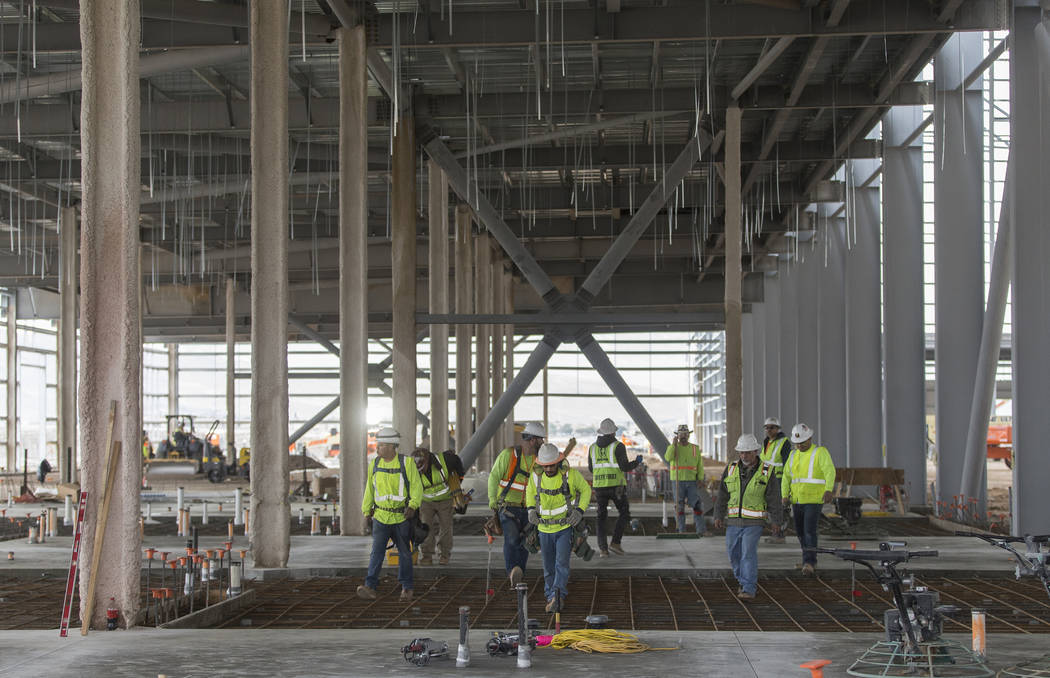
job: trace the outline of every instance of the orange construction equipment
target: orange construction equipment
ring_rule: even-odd
[[[993,424],[989,424],[987,440],[987,457],[990,459],[999,459],[1004,461],[1008,468],[1012,468],[1012,425],[1008,424]]]
[[[826,659],[820,659],[816,660],[813,660],[800,665],[800,668],[808,669],[811,673],[810,678],[823,678],[823,667],[831,664],[832,662]]]

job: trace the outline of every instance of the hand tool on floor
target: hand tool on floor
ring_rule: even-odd
[[[448,648],[447,643],[433,640],[429,638],[417,638],[412,640],[409,644],[400,649],[405,660],[418,666],[427,666],[433,658],[447,658],[448,654]]]

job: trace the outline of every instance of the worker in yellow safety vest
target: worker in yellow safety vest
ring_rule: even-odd
[[[803,422],[792,427],[791,440],[794,448],[785,465],[781,485],[784,505],[792,505],[795,529],[802,549],[802,573],[806,575],[814,574],[817,559],[814,549],[818,546],[818,521],[824,504],[831,501],[836,475],[835,467],[828,450],[822,446],[813,446],[813,430]]]
[[[490,509],[494,512],[495,521],[504,537],[503,551],[505,566],[511,585],[515,586],[523,580],[529,554],[523,543],[523,531],[527,522],[527,512],[525,508],[525,495],[529,478],[534,468],[536,455],[546,436],[544,426],[535,422],[528,422],[523,430],[521,448],[512,447],[502,450],[489,473],[487,486]]]
[[[759,459],[764,462],[772,465],[778,485],[782,479],[784,465],[791,451],[791,446],[786,435],[782,430],[778,418],[770,416],[764,422],[765,437],[762,444],[762,449]],[[790,511],[785,511],[783,524],[773,526],[773,535],[766,539],[767,543],[784,543],[785,539],[783,535],[789,516]]]
[[[411,521],[420,507],[422,499],[422,483],[415,463],[399,453],[400,435],[395,429],[387,427],[376,432],[377,456],[368,467],[366,487],[361,509],[364,514],[371,517],[372,529],[372,549],[365,583],[357,588],[358,597],[368,600],[376,599],[379,573],[388,543],[392,539],[398,550],[398,579],[402,589],[400,601],[411,601],[413,597],[412,547],[410,542],[412,535]]]
[[[757,593],[758,542],[767,519],[775,526],[780,524],[782,509],[779,483],[772,464],[758,461],[759,443],[753,434],[742,434],[735,447],[740,456],[739,460],[728,464],[722,476],[714,511],[716,528],[726,528],[726,545],[733,573],[739,584],[737,595],[743,600],[753,599]]]
[[[413,451],[413,457],[420,475],[422,484],[422,503],[420,509],[420,520],[431,527],[426,538],[420,546],[420,565],[432,565],[436,542],[440,550],[439,565],[449,565],[453,541],[453,495],[452,490],[453,478],[461,480],[465,474],[462,462],[458,455],[449,450],[436,455],[424,446]]]
[[[684,533],[686,524],[685,511],[687,506],[693,510],[696,536],[702,537],[705,533],[705,524],[703,516],[702,492],[706,492],[702,455],[698,446],[689,442],[690,430],[686,424],[681,424],[676,428],[674,441],[667,447],[664,457],[669,464],[670,478],[673,488],[676,510],[677,532]]]
[[[564,464],[565,453],[550,443],[540,446],[535,464],[543,469],[531,475],[527,490],[528,521],[538,527],[540,547],[543,555],[544,579],[544,591],[548,602],[546,608],[547,613],[560,611],[567,597],[570,568],[569,563],[573,548],[573,528],[582,521],[584,512],[590,501],[591,489],[580,473]]]
[[[642,463],[642,455],[637,455],[633,461],[628,461],[625,445],[615,438],[618,428],[612,419],[606,418],[600,423],[597,431],[598,437],[588,450],[588,466],[592,474],[592,481],[596,503],[597,538],[600,557],[608,557],[610,551],[619,555],[624,555],[621,543],[624,530],[630,519],[630,513],[625,473],[633,471]],[[610,500],[619,514],[612,533],[611,543],[607,541],[606,528],[605,524]]]

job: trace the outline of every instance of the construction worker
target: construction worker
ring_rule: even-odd
[[[768,417],[764,423],[765,437],[762,444],[761,461],[769,463],[773,466],[778,485],[782,479],[784,465],[792,450],[786,435],[781,429],[779,419],[775,417]],[[782,524],[773,523],[773,535],[766,539],[767,543],[785,543],[783,534],[787,523],[789,511],[785,511]]]
[[[726,546],[733,572],[739,584],[737,594],[740,599],[753,599],[757,593],[758,543],[767,517],[775,527],[780,524],[782,509],[780,484],[775,475],[775,468],[769,462],[759,462],[758,453],[760,447],[755,436],[751,434],[742,434],[734,448],[739,454],[739,460],[728,464],[722,476],[714,511],[716,528],[726,528]]]
[[[432,565],[436,541],[440,550],[439,565],[448,565],[453,543],[453,499],[450,479],[453,475],[460,480],[466,475],[460,457],[451,451],[446,451],[437,456],[424,447],[419,447],[412,453],[422,481],[422,503],[420,509],[420,520],[431,527],[427,537],[420,546],[420,565]],[[440,531],[440,537],[436,534]]]
[[[829,452],[825,447],[812,445],[813,430],[803,422],[792,427],[791,439],[794,449],[785,464],[781,488],[784,505],[792,505],[795,529],[802,549],[803,562],[802,573],[806,575],[813,574],[817,560],[816,553],[808,549],[815,549],[818,544],[818,524],[823,504],[831,502],[836,475],[836,471]]]
[[[691,431],[685,423],[677,427],[674,441],[668,446],[664,456],[670,467],[670,479],[673,483],[676,511],[677,533],[685,533],[685,510],[687,506],[693,509],[696,536],[702,537],[705,532],[701,494],[701,489],[704,485],[704,476],[702,456],[698,446],[688,442]]]
[[[382,428],[377,433],[377,455],[368,467],[367,481],[361,511],[372,519],[372,549],[365,583],[356,589],[358,597],[368,600],[375,600],[379,573],[389,540],[393,540],[398,552],[398,579],[402,588],[400,601],[411,601],[413,597],[413,573],[411,555],[411,521],[420,507],[422,499],[422,484],[416,465],[399,453],[400,435],[394,428]]]
[[[540,423],[528,422],[523,430],[521,448],[505,448],[498,456],[488,476],[488,490],[489,506],[504,537],[503,551],[506,569],[512,586],[516,586],[523,579],[529,553],[522,544],[522,533],[528,518],[525,506],[525,494],[529,478],[534,468],[536,455],[546,436],[544,428]]]
[[[621,543],[624,530],[630,519],[629,505],[626,489],[626,478],[624,474],[633,470],[642,462],[642,456],[638,454],[633,461],[628,461],[626,449],[623,443],[616,439],[617,427],[611,418],[602,419],[597,431],[598,436],[594,444],[590,446],[588,454],[588,467],[591,471],[597,512],[597,537],[600,557],[609,557],[609,550],[619,555],[624,555]],[[606,525],[607,513],[609,500],[613,503],[619,514],[614,527],[611,542],[607,546]]]
[[[543,470],[532,474],[527,490],[528,521],[538,527],[540,546],[543,556],[544,580],[544,590],[547,600],[546,613],[560,611],[559,602],[563,608],[568,594],[567,586],[570,570],[569,564],[574,544],[573,528],[583,520],[583,513],[590,501],[591,489],[580,473],[563,463],[566,454],[550,443],[541,445],[535,463]]]
[[[143,459],[148,461],[154,457],[154,450],[147,432],[143,429],[142,438],[142,451]]]

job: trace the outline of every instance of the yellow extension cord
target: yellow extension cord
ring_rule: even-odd
[[[640,641],[636,636],[609,629],[582,629],[578,630],[569,630],[553,636],[550,646],[555,649],[563,649],[568,648],[587,653],[638,653],[650,650],[673,650],[678,648],[656,648]]]

